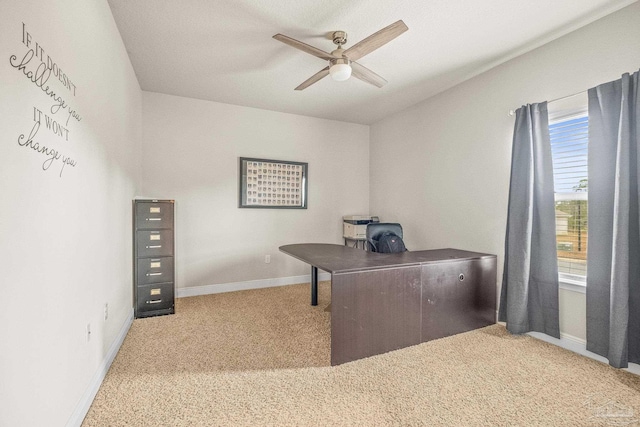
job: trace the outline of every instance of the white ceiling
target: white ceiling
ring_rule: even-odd
[[[142,90],[356,123],[370,124],[460,83],[465,80],[632,3],[637,0],[294,0],[184,0],[176,1],[138,0],[108,0]],[[381,89],[352,78],[345,82],[336,82],[327,77],[303,91],[294,91],[295,87],[327,65],[325,61],[272,39],[273,34],[282,33],[328,52],[336,47],[326,35],[339,29],[348,33],[347,48],[401,18],[409,28],[407,32],[358,61],[390,82]]]

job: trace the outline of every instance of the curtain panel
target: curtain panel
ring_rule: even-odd
[[[587,349],[608,359],[611,365],[618,368],[627,367],[629,362],[640,363],[640,227],[638,181],[640,175],[638,121],[640,113],[639,105],[638,78],[639,71],[632,75],[624,74],[621,79],[600,85],[589,90],[588,206],[589,210],[587,272]]]
[[[516,334],[537,331],[559,338],[558,269],[556,250],[554,189],[552,160],[548,121],[547,102],[523,106],[517,110],[514,130],[505,251],[505,256],[499,312],[499,320],[506,322],[508,331]]]

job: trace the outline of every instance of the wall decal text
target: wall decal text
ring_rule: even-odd
[[[64,172],[66,166],[76,167],[77,163],[72,157],[64,154],[56,146],[61,142],[67,144],[70,140],[70,132],[69,123],[73,124],[82,121],[82,116],[68,101],[69,97],[75,97],[77,93],[77,86],[68,74],[64,72],[59,64],[47,53],[42,45],[34,39],[23,22],[21,42],[28,49],[22,54],[14,54],[9,57],[10,66],[19,72],[45,95],[48,99],[48,108],[44,109],[33,106],[33,124],[30,131],[20,134],[17,139],[18,145],[45,156],[42,166],[43,171],[49,170],[53,163],[59,161],[61,164],[59,176]],[[46,143],[35,139],[41,128],[50,131],[41,136],[37,139],[47,139]],[[52,139],[51,135],[58,137]]]

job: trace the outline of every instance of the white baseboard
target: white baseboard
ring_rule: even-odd
[[[98,369],[93,376],[88,387],[80,400],[66,425],[68,427],[80,427],[106,375],[126,336],[133,322],[134,316],[133,308],[132,308],[121,329],[115,340],[112,343],[107,353],[105,358]]]
[[[568,334],[562,333],[560,334],[561,338],[559,339],[550,336],[539,332],[530,332],[526,334],[535,338],[558,346],[606,364],[610,364],[606,358],[592,352],[586,350],[586,340]],[[640,365],[632,363],[629,363],[629,367],[623,369],[640,376]]]
[[[176,297],[179,298],[228,292],[273,287],[304,283],[310,283],[310,275],[303,275],[301,276],[295,276],[267,279],[256,280],[218,284],[206,285],[194,287],[178,288],[176,291]],[[318,281],[324,281],[332,279],[330,273],[323,272],[319,272],[318,277]]]

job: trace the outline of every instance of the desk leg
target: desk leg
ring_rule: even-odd
[[[317,267],[313,266],[311,266],[311,305],[313,306],[317,306],[318,304],[318,271]]]

